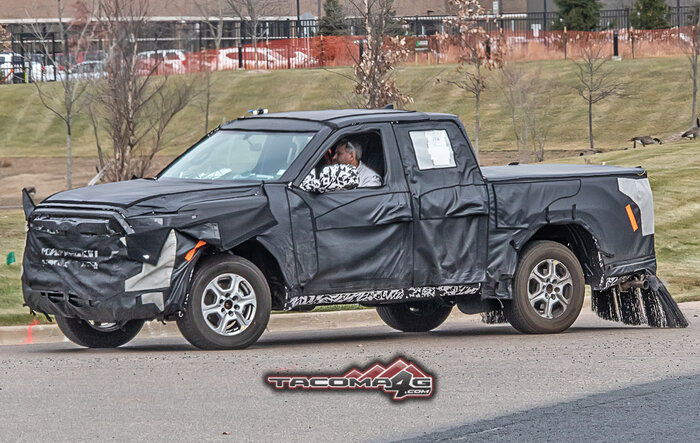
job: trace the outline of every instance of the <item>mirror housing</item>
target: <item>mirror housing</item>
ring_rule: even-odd
[[[23,210],[25,215],[25,219],[28,220],[31,213],[34,209],[36,205],[33,200],[32,196],[36,191],[34,187],[25,188],[22,189],[22,202]]]

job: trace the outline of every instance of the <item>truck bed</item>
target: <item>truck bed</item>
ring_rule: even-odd
[[[555,164],[524,164],[517,165],[481,167],[482,173],[487,180],[491,182],[495,182],[526,179],[524,180],[541,179],[576,178],[598,176],[625,176],[629,175],[642,176],[647,172],[641,167],[631,168],[626,168],[614,166],[598,165],[577,165]]]

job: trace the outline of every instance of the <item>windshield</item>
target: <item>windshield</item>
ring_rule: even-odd
[[[220,130],[201,142],[171,164],[160,174],[159,178],[169,178],[215,180],[233,180],[258,181],[279,179],[316,133],[291,133]]]

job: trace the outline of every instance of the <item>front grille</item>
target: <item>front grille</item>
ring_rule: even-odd
[[[40,205],[32,214],[29,223],[30,230],[53,235],[76,235],[92,237],[102,237],[123,236],[133,231],[121,213],[116,210],[97,208],[93,209],[84,207],[75,208],[67,206]]]
[[[119,211],[101,208],[80,207],[76,208],[60,205],[40,205],[31,215],[29,227],[37,231],[55,235],[65,235],[69,233],[88,236],[121,236],[134,232]]]
[[[123,229],[115,220],[106,218],[82,218],[63,216],[39,214],[32,218],[29,225],[30,229],[39,232],[55,235],[62,235],[73,234],[87,236],[110,237],[124,234]]]
[[[117,272],[117,257],[126,255],[126,246],[125,237],[128,231],[124,228],[130,228],[119,213],[101,210],[87,211],[54,210],[39,207],[30,215],[26,254],[39,273],[35,276],[38,281],[42,281],[42,273],[54,272],[56,278],[63,282],[68,276],[76,276],[77,280],[94,275],[94,271],[111,274]],[[64,286],[42,286],[47,289],[58,289]]]

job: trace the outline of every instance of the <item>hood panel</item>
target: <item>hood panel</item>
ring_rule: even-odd
[[[66,211],[80,212],[80,223],[84,225],[86,216],[99,213],[115,214],[114,208],[121,208],[115,219],[125,217],[130,231],[125,232],[128,246],[128,255],[130,259],[154,264],[166,236],[172,229],[196,242],[201,240],[219,250],[227,250],[248,239],[263,232],[278,223],[269,209],[269,202],[261,184],[248,182],[234,185],[230,182],[218,182],[195,180],[132,180],[70,190],[53,195],[39,205],[35,214],[48,211],[60,214]]]
[[[65,191],[52,195],[41,203],[60,203],[101,204],[124,208],[133,208],[135,214],[140,209],[147,211],[178,211],[181,207],[199,202],[256,195],[261,193],[262,184],[221,182],[196,180],[151,180],[140,179],[134,180],[104,184]]]

